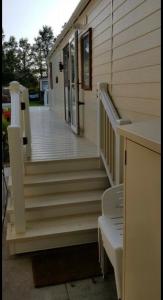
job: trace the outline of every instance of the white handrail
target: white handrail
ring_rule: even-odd
[[[11,195],[14,207],[15,225],[15,229],[17,233],[25,232],[26,223],[25,220],[25,211],[24,188],[24,161],[23,146],[22,141],[23,133],[22,124],[23,124],[21,111],[20,90],[20,86],[18,82],[10,82],[11,105],[11,124],[8,128],[9,155],[10,157],[11,178],[12,184],[12,191]]]
[[[130,123],[131,122],[127,119],[120,118],[120,117],[114,106],[112,101],[109,95],[107,87],[108,87],[108,84],[106,83],[98,83],[98,90],[99,95],[98,95],[104,106],[106,112],[113,127],[115,129],[117,125],[122,125]]]
[[[99,109],[98,107],[99,130],[99,152],[104,164],[108,176],[112,187],[113,185],[122,183],[123,179],[123,159],[122,155],[123,139],[118,135],[116,131],[117,125],[129,124],[130,122],[129,120],[121,118],[116,110],[112,101],[109,95],[107,88],[108,84],[106,83],[98,83],[97,87],[98,91]]]

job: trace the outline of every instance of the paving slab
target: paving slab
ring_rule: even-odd
[[[117,300],[116,288],[115,285],[114,274],[109,274],[104,280],[102,276],[88,279],[80,281],[71,282],[66,284],[67,286],[68,293],[70,300]]]
[[[116,289],[115,284],[114,273],[107,276],[105,281],[102,276],[78,281],[75,281],[64,284],[39,288],[35,288],[33,280],[32,267],[30,255],[27,254],[23,255],[18,255],[10,256],[7,245],[5,239],[6,229],[6,225],[4,228],[2,238],[2,299],[5,300],[117,300]]]

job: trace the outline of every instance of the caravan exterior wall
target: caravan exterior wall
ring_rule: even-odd
[[[75,23],[81,25],[78,30],[79,38],[78,52],[79,58],[79,83],[81,82],[81,64],[80,41],[81,35],[92,27],[92,90],[82,90],[79,84],[79,100],[85,103],[84,108],[84,135],[90,140],[97,144],[97,134],[98,130],[97,117],[98,104],[97,99],[97,82],[107,82],[115,105],[120,113],[121,117],[126,117],[133,121],[138,121],[160,116],[160,7],[161,5],[160,0],[111,0],[91,0]],[[71,36],[76,30],[71,28],[51,56],[50,61],[53,67],[53,89],[49,91],[50,99],[50,105],[64,120],[64,72],[59,72],[59,61],[63,62],[63,49],[68,43]],[[58,82],[55,78],[58,77]]]

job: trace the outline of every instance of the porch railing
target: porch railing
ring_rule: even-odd
[[[121,118],[116,110],[107,90],[107,83],[98,83],[97,90],[98,88],[99,112],[99,153],[103,161],[108,176],[110,181],[111,185],[119,184],[123,182],[123,138],[118,135],[116,131],[117,125],[122,125],[130,123],[130,121],[125,119]]]
[[[24,188],[24,160],[30,157],[31,151],[31,137],[30,128],[29,109],[28,90],[17,82],[10,82],[11,106],[11,124],[8,128],[8,135],[9,151],[11,174],[12,186],[12,190],[11,195],[14,207],[15,225],[15,229],[17,233],[25,232],[25,211]]]

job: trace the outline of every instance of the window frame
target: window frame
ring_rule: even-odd
[[[92,90],[92,28],[89,28],[86,32],[82,34],[81,39],[81,85],[82,89],[87,90]],[[89,43],[89,84],[87,85],[85,84],[84,79],[84,67],[83,69],[84,63],[84,40],[88,35]]]

